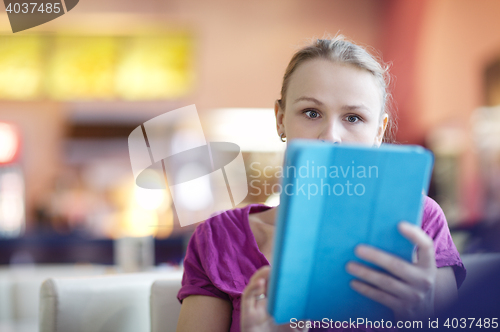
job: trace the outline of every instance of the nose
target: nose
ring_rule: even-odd
[[[327,123],[325,127],[322,130],[318,138],[319,139],[324,142],[326,141],[331,142],[335,144],[338,144],[342,142],[342,126],[340,122],[336,120],[332,120],[331,122]]]

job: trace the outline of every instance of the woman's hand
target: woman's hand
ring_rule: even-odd
[[[292,329],[289,324],[281,325],[276,325],[273,318],[267,313],[267,285],[271,268],[270,266],[264,266],[257,270],[251,278],[242,295],[241,304],[241,311],[240,324],[242,332],[262,332],[295,331],[307,331],[307,329],[304,330]]]
[[[264,266],[257,270],[251,278],[242,295],[241,304],[241,314],[240,323],[242,332],[261,332],[274,331],[275,327],[272,317],[267,314],[267,283],[271,269],[270,266]]]
[[[355,252],[358,257],[382,268],[391,273],[392,275],[377,271],[355,262],[350,262],[347,266],[347,271],[363,281],[355,280],[351,281],[351,287],[361,294],[392,309],[397,320],[419,319],[434,316],[434,293],[437,271],[434,253],[433,241],[421,228],[403,221],[399,226],[400,233],[418,247],[418,261],[412,264],[400,258],[375,248],[361,245],[356,248]]]

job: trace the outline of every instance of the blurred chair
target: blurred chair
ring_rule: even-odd
[[[175,272],[139,273],[83,278],[54,278],[46,280],[42,285],[40,293],[40,313],[39,332],[134,332],[151,330],[150,317],[150,299],[151,287],[154,281],[160,279],[179,278],[182,272]]]
[[[459,290],[459,295],[464,294],[470,292],[473,288],[477,288],[482,281],[484,277],[486,277],[499,267],[500,267],[500,253],[478,253],[476,254],[465,254],[461,257],[464,265],[467,270],[467,275],[465,280]]]
[[[107,273],[110,268],[105,266],[93,265],[71,265],[19,265],[4,267],[0,268],[0,331],[4,332],[13,331],[37,331],[39,307],[39,297],[40,287],[43,281],[50,277],[79,276],[99,275]]]
[[[151,288],[151,297],[150,301],[151,311],[151,332],[175,332],[181,307],[181,305],[177,298],[177,294],[181,286],[182,273],[171,278],[158,280],[154,282]]]
[[[0,268],[0,324],[4,322],[12,320],[11,299],[11,286],[10,279],[8,275],[8,270],[5,268]]]

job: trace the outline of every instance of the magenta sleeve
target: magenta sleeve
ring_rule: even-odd
[[[213,283],[209,275],[210,267],[212,263],[209,258],[212,256],[206,249],[214,250],[213,242],[210,228],[203,221],[195,230],[188,244],[184,261],[184,270],[181,288],[178,293],[177,298],[182,303],[183,299],[191,295],[202,295],[216,297],[229,300],[228,295],[217,288]]]
[[[453,268],[458,288],[460,287],[464,280],[466,275],[466,271],[459,254],[453,241],[451,236],[445,216],[441,208],[433,199],[426,197],[426,198],[422,223],[422,229],[433,239],[435,252],[436,264],[438,268],[449,266]]]

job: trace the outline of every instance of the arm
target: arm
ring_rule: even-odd
[[[214,285],[212,279],[217,278],[209,274],[210,268],[214,269],[214,261],[210,258],[217,255],[217,251],[222,249],[217,244],[217,240],[213,235],[212,223],[208,222],[204,222],[199,224],[189,241],[184,260],[184,271],[182,281],[182,286],[178,293],[177,297],[182,303],[177,325],[177,332],[196,332],[229,331],[231,323],[232,313],[232,305],[228,295]]]
[[[454,272],[452,267],[448,266],[444,267],[438,268],[436,279],[435,293],[435,297],[434,302],[435,309],[438,313],[445,309],[450,305],[458,300],[458,294],[456,281]]]
[[[210,332],[229,331],[231,322],[232,308],[230,302],[216,297],[196,295],[191,295],[184,299],[182,304],[176,332]]]

